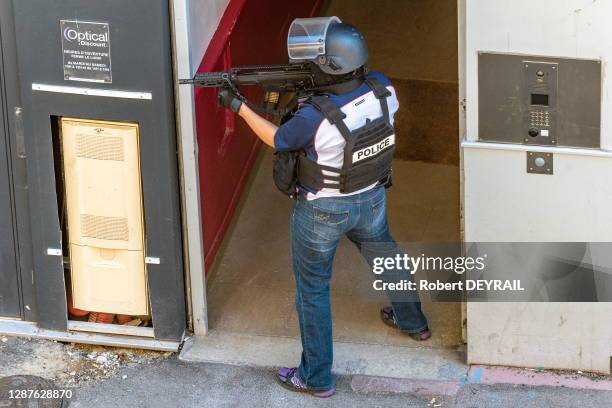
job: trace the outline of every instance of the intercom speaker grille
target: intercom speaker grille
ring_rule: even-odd
[[[81,230],[81,236],[86,237],[107,240],[115,240],[128,241],[129,237],[128,222],[127,218],[98,216],[87,214],[80,214]]]
[[[119,137],[112,137],[101,135],[78,134],[76,138],[76,151],[77,157],[92,159],[103,160],[124,161],[123,139]]]

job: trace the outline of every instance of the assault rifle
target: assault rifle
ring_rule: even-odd
[[[227,88],[232,91],[245,103],[257,111],[283,116],[294,108],[298,102],[330,86],[346,80],[346,78],[335,78],[324,73],[314,63],[295,63],[279,65],[261,65],[236,67],[224,72],[200,72],[195,74],[194,78],[179,80],[179,84],[193,84],[203,87]],[[263,106],[258,106],[250,102],[240,92],[240,86],[259,86],[265,91]],[[279,108],[280,94],[290,93],[291,97],[284,108]]]

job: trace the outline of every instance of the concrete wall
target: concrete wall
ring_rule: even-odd
[[[183,232],[187,294],[187,303],[189,318],[189,327],[197,335],[205,335],[207,330],[206,297],[203,248],[202,219],[200,209],[200,187],[195,126],[195,106],[192,86],[177,86],[175,90],[176,106],[177,110],[179,162]],[[172,0],[174,62],[176,78],[191,78],[199,65],[226,8],[230,0],[210,0],[206,1],[190,0]]]
[[[191,67],[194,72],[201,62],[209,43],[230,0],[208,0],[204,1],[198,0],[188,0],[189,29],[191,45],[190,44]]]
[[[482,50],[540,55],[603,59],[602,124],[602,148],[612,150],[612,83],[608,75],[608,65],[612,58],[612,25],[609,20],[612,13],[612,2],[592,0],[539,0],[535,2],[528,0],[468,0],[466,4],[467,10],[467,37],[466,72],[468,85],[467,92],[467,132],[469,140],[477,140],[478,130],[477,114],[478,110],[477,89],[477,51]]]
[[[386,0],[331,0],[322,14],[339,16],[344,22],[353,24],[361,30],[368,41],[370,56],[369,65],[371,69],[379,70],[391,77],[399,97],[401,108],[397,118],[397,158],[451,164],[458,164],[458,147],[457,80],[457,0],[414,0],[408,1]]]
[[[602,58],[603,65],[602,148],[612,148],[612,106],[610,99],[611,82],[605,72],[612,55],[612,25],[608,24],[612,11],[612,2],[585,0],[541,0],[537,2],[526,0],[467,0],[466,4],[466,72],[466,96],[467,102],[466,137],[470,142],[464,143],[464,209],[466,241],[612,241],[610,202],[612,198],[609,176],[612,172],[612,155],[599,150],[526,147],[522,145],[486,145],[478,142],[478,114],[477,51],[507,52],[583,58]],[[468,359],[470,363],[479,363],[539,367],[567,368],[609,372],[612,337],[612,304],[540,303],[512,303],[482,304],[468,304]],[[526,174],[526,154],[529,150],[554,152],[554,176]]]

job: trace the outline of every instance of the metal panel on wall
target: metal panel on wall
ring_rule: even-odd
[[[131,1],[109,0],[102,2],[21,0],[14,3],[18,57],[23,99],[25,143],[28,153],[27,164],[33,237],[34,276],[36,283],[39,326],[64,331],[67,327],[66,296],[62,258],[62,237],[58,215],[52,121],[64,116],[86,119],[133,122],[139,124],[144,216],[146,236],[145,254],[152,259],[147,265],[147,276],[155,335],[160,340],[179,340],[185,329],[185,310],[178,185],[168,0],[135,0]]]
[[[13,214],[13,199],[11,189],[11,176],[9,130],[8,126],[9,116],[9,110],[4,85],[0,89],[0,316],[21,318],[20,296],[15,241],[15,226]],[[4,25],[0,24],[0,85],[6,83],[7,72],[4,67],[3,39]],[[6,4],[1,4],[0,13],[5,12]]]
[[[478,59],[479,127],[479,140],[493,142],[596,148],[600,147],[601,97],[601,61],[594,60],[480,52]]]

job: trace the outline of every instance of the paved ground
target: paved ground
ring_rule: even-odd
[[[505,408],[524,407],[560,408],[565,407],[612,407],[612,391],[588,391],[564,389],[556,387],[492,386],[468,384],[464,386],[455,397],[418,397],[403,395],[357,394],[351,390],[349,377],[341,377],[338,382],[338,394],[330,399],[324,400],[292,393],[278,386],[271,370],[203,363],[184,363],[171,359],[158,364],[144,367],[133,367],[121,371],[118,376],[103,382],[86,385],[78,389],[76,398],[70,406],[86,408],[101,408],[122,406],[155,408],[180,407],[317,407],[331,406],[338,407],[493,407]]]
[[[348,378],[341,378],[338,384],[339,393],[331,399],[325,400],[289,392],[276,384],[272,370],[203,363],[184,363],[174,360],[169,360],[157,365],[149,366],[143,370],[136,368],[127,369],[121,373],[128,376],[124,379],[119,376],[101,383],[84,386],[78,392],[78,396],[70,407],[89,408],[115,407],[120,400],[121,406],[154,408],[221,407],[315,407],[338,406],[365,407],[420,407],[428,405],[422,399],[397,396],[358,395],[352,392]]]
[[[455,395],[443,397],[444,390],[428,391],[421,396],[367,392],[355,392],[355,377],[343,376],[337,380],[338,394],[330,399],[323,400],[287,391],[277,384],[273,370],[249,367],[207,363],[188,363],[180,361],[174,354],[133,351],[80,345],[68,345],[50,341],[4,338],[0,345],[0,377],[22,374],[38,375],[53,380],[59,389],[67,387],[75,391],[70,406],[84,408],[114,408],[133,407],[137,408],[264,407],[268,408],[281,407],[429,407],[474,408],[555,407],[612,407],[612,391],[599,391],[537,386],[492,385],[464,383]],[[0,406],[5,407],[5,402],[0,398]]]
[[[490,408],[574,408],[578,407],[585,408],[602,408],[612,406],[612,391],[595,391],[568,389],[557,387],[531,387],[504,385],[487,386],[483,385],[467,385],[460,390],[453,403],[448,407],[475,408],[483,407]]]

